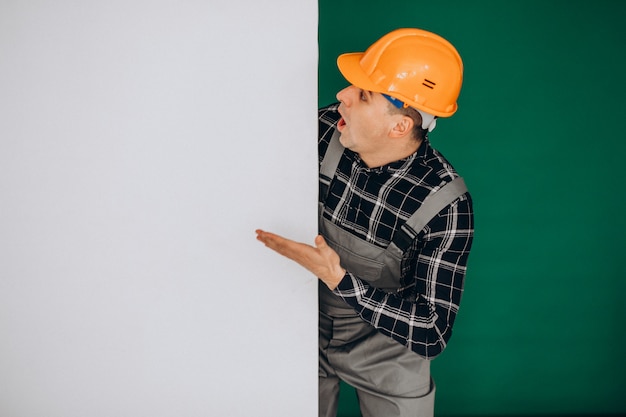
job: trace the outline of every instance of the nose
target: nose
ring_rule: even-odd
[[[350,106],[352,102],[352,98],[353,94],[350,94],[357,88],[351,85],[339,91],[336,95],[337,100],[342,103],[346,106]]]

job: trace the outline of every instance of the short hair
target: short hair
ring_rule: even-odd
[[[390,112],[392,114],[400,114],[408,117],[412,119],[414,124],[411,134],[414,140],[423,140],[427,139],[428,130],[422,128],[422,117],[420,113],[415,109],[411,107],[403,107],[399,108],[394,106],[392,103],[388,103]]]

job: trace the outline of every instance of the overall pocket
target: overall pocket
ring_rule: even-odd
[[[392,252],[361,239],[342,229],[324,218],[320,218],[320,230],[330,247],[338,253],[343,268],[377,288],[393,293],[400,285],[400,259]]]

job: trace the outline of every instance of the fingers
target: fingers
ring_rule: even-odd
[[[277,244],[279,240],[284,239],[279,236],[269,232],[266,232],[262,230],[258,229],[259,230],[256,230],[257,237],[256,238],[267,246],[271,246]]]
[[[286,257],[296,262],[310,271],[317,274],[317,272],[324,263],[323,255],[321,257],[322,250],[313,246],[288,239],[281,236],[258,229],[256,231],[258,240],[265,244],[265,246]]]
[[[300,262],[298,258],[305,245],[296,242],[275,234],[268,232],[258,229],[260,230],[256,230],[258,240],[265,244],[265,246],[277,252],[278,253],[291,259]]]
[[[314,240],[315,247],[310,245],[290,240],[278,235],[258,229],[254,232],[256,232],[258,240],[265,244],[265,246],[286,257],[296,262],[311,272],[318,277],[329,286],[329,288],[334,289],[344,276],[346,271],[341,267],[338,254],[329,246],[321,235],[316,236]]]
[[[329,246],[324,238],[320,235],[318,235],[315,239],[315,245],[319,252],[324,255],[332,257],[333,255],[337,253]]]
[[[260,229],[256,229],[255,232],[257,236],[257,240],[262,241],[270,234]]]
[[[315,238],[314,242],[317,248],[320,249],[324,249],[328,246],[325,240],[322,235],[317,235]]]
[[[256,239],[264,243],[267,237],[267,232],[263,232],[265,231],[258,229],[256,230],[255,231],[256,235]]]

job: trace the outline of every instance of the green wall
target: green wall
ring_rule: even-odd
[[[443,35],[457,47],[465,62],[465,79],[457,114],[440,122],[430,138],[465,178],[475,201],[476,236],[466,283],[466,290],[452,339],[446,351],[432,363],[438,389],[437,416],[608,414],[626,413],[626,308],[623,300],[626,289],[626,200],[624,167],[626,158],[625,110],[626,81],[626,1],[523,1],[319,0],[320,82],[319,105],[333,102],[335,92],[346,85],[334,65],[337,54],[362,50],[386,32],[399,27],[419,27]],[[352,391],[348,391],[341,397],[340,416],[359,415]]]

